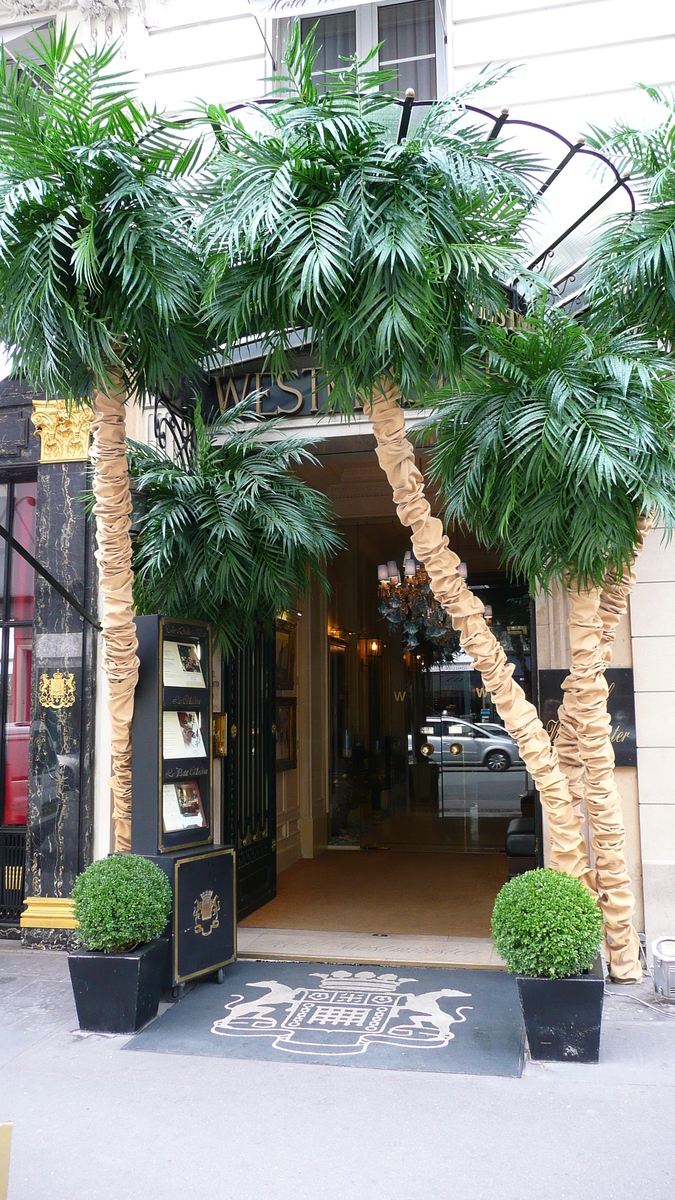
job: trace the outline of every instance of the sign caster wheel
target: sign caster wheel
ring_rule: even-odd
[[[218,984],[222,986],[224,978],[224,973],[222,968],[216,971],[213,977],[214,981]]]
[[[172,999],[179,1000],[183,998],[185,992],[185,988],[184,984],[180,984],[173,987],[171,991]]]

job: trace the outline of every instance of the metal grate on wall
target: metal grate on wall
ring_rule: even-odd
[[[0,924],[18,925],[23,901],[26,852],[26,829],[6,826],[0,829]]]

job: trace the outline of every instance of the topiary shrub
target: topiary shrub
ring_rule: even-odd
[[[496,950],[507,963],[508,970],[522,975],[553,978],[573,976],[589,969],[600,948],[603,928],[601,912],[596,901],[580,881],[566,874],[548,868],[521,873],[505,884],[496,897],[492,918],[492,936]]]
[[[171,889],[167,877],[159,867],[141,856],[127,854],[113,856],[93,863],[77,878],[73,891],[79,938],[88,949],[113,953],[124,952],[151,941],[160,935],[164,929],[171,909]]]

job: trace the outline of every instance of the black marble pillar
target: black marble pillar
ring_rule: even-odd
[[[77,876],[92,859],[94,782],[93,771],[96,631],[42,578],[36,575],[35,588],[27,833],[26,896],[68,898]],[[94,615],[96,607],[92,519],[87,513],[84,499],[88,489],[87,462],[57,462],[38,465],[35,557]],[[23,928],[22,941],[27,945],[66,946],[72,939],[72,931]]]

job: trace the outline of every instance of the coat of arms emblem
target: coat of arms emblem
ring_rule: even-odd
[[[75,702],[76,694],[75,676],[71,673],[65,674],[58,668],[51,677],[45,673],[41,675],[38,687],[38,698],[41,705],[46,708],[59,709],[72,707]]]
[[[239,995],[226,1005],[228,1016],[213,1023],[212,1034],[232,1037],[271,1038],[275,1049],[291,1053],[318,1056],[344,1056],[364,1053],[374,1043],[421,1049],[441,1049],[455,1037],[452,1026],[467,1021],[463,1011],[473,1006],[459,1006],[451,1014],[438,1002],[446,998],[470,998],[470,993],[447,988],[419,994],[401,988],[418,980],[389,973],[377,975],[371,971],[350,972],[345,970],[311,974],[322,982],[316,988],[306,987],[294,988],[272,979],[247,984],[251,988],[267,989],[267,994],[247,1000]]]
[[[209,936],[219,925],[218,915],[220,910],[220,903],[218,895],[214,895],[212,890],[202,892],[200,896],[195,900],[193,908],[194,923],[194,931],[196,935]]]

